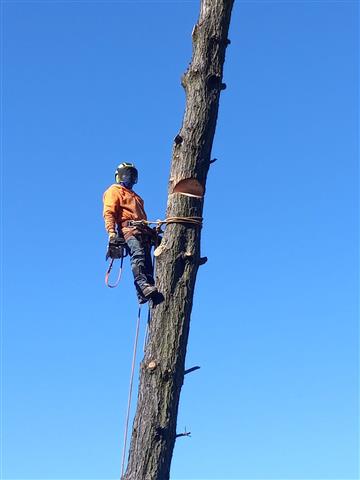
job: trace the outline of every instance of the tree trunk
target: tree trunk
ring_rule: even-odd
[[[140,380],[137,407],[134,422],[125,480],[168,480],[176,433],[176,427],[179,399],[184,377],[185,359],[196,276],[199,265],[205,261],[200,255],[200,226],[188,223],[172,223],[167,226],[157,259],[156,278],[158,288],[165,298],[164,302],[153,308],[146,351],[140,369]],[[174,140],[167,209],[167,217],[202,217],[206,179],[211,160],[211,151],[217,118],[220,92],[225,86],[222,81],[226,47],[230,43],[227,38],[232,8],[234,0],[202,0],[199,19],[192,32],[193,46],[193,56],[191,64],[181,80],[186,93],[186,108],[182,128]]]

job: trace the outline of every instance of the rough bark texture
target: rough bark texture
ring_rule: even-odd
[[[180,393],[184,377],[185,359],[195,283],[198,268],[201,263],[200,250],[200,228],[194,225],[175,223],[167,226],[161,246],[161,254],[157,257],[156,278],[158,287],[165,297],[165,301],[153,309],[146,352],[140,368],[140,380],[137,407],[133,428],[127,469],[124,478],[128,480],[169,480],[170,467],[176,435],[176,425]],[[174,140],[167,210],[167,217],[202,217],[204,198],[184,195],[178,192],[172,193],[175,186],[182,180],[191,179],[198,180],[204,191],[217,119],[220,91],[226,87],[222,82],[226,47],[228,43],[228,33],[233,0],[202,0],[199,19],[192,32],[193,46],[193,56],[191,64],[181,80],[186,93],[186,107],[182,128]]]

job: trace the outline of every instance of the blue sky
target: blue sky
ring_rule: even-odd
[[[224,77],[228,87],[222,94],[213,155],[218,159],[209,172],[205,204],[202,253],[210,258],[198,275],[186,366],[200,365],[202,369],[185,378],[178,421],[179,432],[186,426],[193,436],[177,440],[170,477],[174,480],[274,479],[279,480],[358,479],[358,166],[358,3],[346,1],[237,1],[234,9]],[[198,14],[198,1],[147,1],[48,1],[7,1],[2,3],[3,46],[2,51],[3,262],[2,311],[2,456],[1,479],[119,479],[122,436],[137,305],[128,264],[121,287],[114,291],[104,287],[106,237],[101,214],[102,193],[113,180],[114,167],[122,161],[136,162],[139,172],[138,193],[144,197],[149,218],[164,217],[172,141],[181,124],[185,97],[179,80],[191,57],[191,31]]]

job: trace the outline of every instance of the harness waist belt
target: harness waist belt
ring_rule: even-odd
[[[132,228],[139,227],[147,227],[146,222],[145,220],[125,220],[127,221],[123,221],[121,225],[123,227],[134,227]]]

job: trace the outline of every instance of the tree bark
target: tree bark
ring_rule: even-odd
[[[180,393],[184,378],[185,360],[195,283],[198,268],[204,261],[200,255],[200,241],[201,227],[186,223],[171,223],[166,228],[157,259],[156,280],[159,291],[164,295],[164,302],[153,308],[148,340],[144,358],[141,364],[137,408],[134,421],[127,469],[124,480],[168,480],[176,433],[176,425]],[[229,43],[228,34],[233,0],[202,0],[199,19],[192,32],[193,46],[192,62],[181,80],[186,93],[186,108],[181,130],[174,140],[167,206],[167,217],[202,217],[206,179],[211,160],[211,151],[217,120],[220,92],[226,87],[222,82],[226,47]]]

